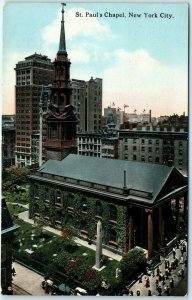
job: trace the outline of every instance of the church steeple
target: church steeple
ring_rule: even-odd
[[[76,115],[74,112],[74,107],[70,104],[70,100],[72,92],[72,88],[70,78],[70,67],[71,63],[69,59],[67,54],[65,41],[64,20],[64,4],[62,4],[62,16],[59,49],[56,58],[54,62],[54,77],[52,83],[50,104],[49,107],[49,111],[46,117],[47,129],[47,133],[45,146],[47,159],[56,159],[60,160],[67,156],[68,154],[73,153],[77,153],[76,132],[76,128],[77,120]]]
[[[61,27],[60,36],[59,51],[58,50],[57,54],[62,54],[67,55],[66,49],[65,36],[64,21],[64,6],[67,4],[63,3],[62,4],[62,8],[61,12],[62,14]]]

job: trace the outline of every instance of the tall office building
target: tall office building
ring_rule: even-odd
[[[40,54],[36,54],[26,57],[24,61],[19,61],[16,65],[15,72],[16,70],[16,120],[15,124],[16,134],[15,159],[15,164],[18,166],[27,166],[33,164],[31,154],[32,134],[36,134],[39,133],[39,104],[42,86],[43,85],[49,85],[52,80],[53,74],[53,65],[50,59],[46,56]]]
[[[102,104],[102,79],[98,78],[93,79],[93,76],[89,81],[72,79],[72,88],[73,88],[71,100],[71,104],[74,106],[77,113],[77,118],[79,119],[79,123],[77,127],[77,132],[86,133],[86,132],[91,133],[98,133],[101,129]]]
[[[13,116],[3,115],[2,118],[2,161],[2,166],[4,167],[8,167],[12,165],[15,165],[15,158],[14,154],[15,142],[15,120],[14,122],[15,116]]]

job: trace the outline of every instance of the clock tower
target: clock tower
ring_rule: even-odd
[[[70,99],[72,92],[70,77],[70,61],[66,49],[65,35],[64,20],[64,4],[62,4],[62,15],[60,37],[59,49],[54,63],[54,79],[52,83],[51,98],[48,112],[46,116],[47,130],[47,136],[45,145],[46,151],[46,159],[54,159],[61,160],[69,154],[71,153],[76,154],[77,152],[76,137],[76,128],[77,120],[76,116],[74,112],[74,107],[70,103]]]

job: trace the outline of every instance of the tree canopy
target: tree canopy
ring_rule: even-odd
[[[135,248],[131,250],[126,254],[125,254],[120,262],[120,267],[122,275],[125,278],[130,279],[134,278],[144,271],[145,271],[146,261],[145,255],[144,254],[144,250]]]
[[[26,183],[28,180],[27,176],[30,174],[30,170],[29,169],[25,167],[20,167],[12,166],[8,168],[6,168],[4,169],[2,175],[2,184],[3,190],[5,190],[16,191],[19,187],[19,185]]]

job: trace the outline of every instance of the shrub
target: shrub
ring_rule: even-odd
[[[132,279],[139,275],[141,272],[145,271],[146,259],[143,250],[135,248],[135,249],[130,250],[127,254],[125,254],[120,262],[120,267],[123,278],[130,279]]]

